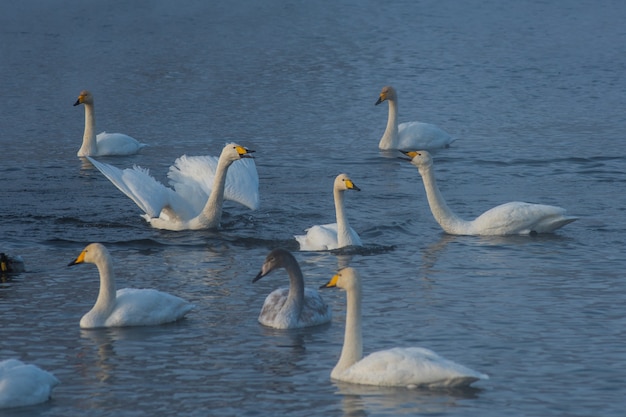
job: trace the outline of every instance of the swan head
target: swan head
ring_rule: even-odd
[[[233,162],[240,159],[245,158],[254,158],[250,154],[256,151],[250,150],[242,146],[235,143],[228,143],[223,149],[220,158],[225,157],[228,161]]]
[[[384,86],[382,90],[377,101],[376,101],[375,105],[381,104],[383,102],[387,100],[393,101],[397,100],[397,97],[396,92],[394,88],[390,86]]]
[[[99,259],[108,257],[108,251],[105,246],[99,243],[92,243],[87,245],[75,260],[69,263],[68,266],[71,266],[83,263],[96,263]]]
[[[94,101],[93,96],[90,92],[86,90],[82,90],[79,95],[78,98],[74,104],[74,106],[76,106],[82,104],[93,104]]]
[[[274,270],[283,267],[288,264],[293,262],[297,264],[295,257],[288,251],[282,248],[278,248],[273,250],[267,255],[260,272],[255,277],[252,282],[255,282],[267,275]]]
[[[351,267],[347,267],[340,270],[331,278],[329,282],[321,286],[320,285],[320,289],[327,288],[338,288],[346,290],[351,290],[360,287],[360,276],[356,269]]]
[[[411,164],[415,166],[419,169],[420,168],[424,168],[432,166],[433,162],[432,157],[429,152],[425,151],[399,151],[409,158],[402,158],[400,159],[410,160]]]
[[[334,189],[342,191],[349,190],[353,190],[360,191],[360,188],[349,178],[347,174],[343,173],[338,175],[335,179],[334,184]]]

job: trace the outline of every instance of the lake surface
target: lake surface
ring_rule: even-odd
[[[626,99],[626,2],[459,1],[221,1],[1,1],[0,6],[0,251],[23,256],[28,270],[0,284],[0,359],[15,357],[53,372],[61,381],[49,403],[1,412],[2,416],[261,416],[267,415],[386,416],[409,415],[468,416],[622,416],[626,407],[626,192]],[[396,346],[421,346],[491,376],[465,392],[442,392],[364,387],[332,382],[329,377],[343,344],[345,293],[334,290],[322,292],[335,313],[331,325],[286,332],[264,328],[256,320],[266,294],[288,282],[283,270],[251,284],[267,253],[278,245],[294,251],[310,287],[324,284],[340,266],[350,264],[364,276],[364,352]],[[87,162],[76,157],[83,133],[84,109],[72,106],[82,88],[95,95],[98,131],[123,132],[151,145],[135,156],[99,158],[121,168],[142,165],[164,184],[168,167],[181,155],[218,155],[225,142],[234,141],[253,149],[260,179],[261,209],[254,211],[228,203],[221,230],[172,232],[153,229],[140,217],[141,210]],[[459,139],[450,148],[433,152],[439,185],[451,208],[467,219],[506,201],[521,200],[562,206],[581,219],[549,235],[502,237],[448,236],[431,216],[417,168],[376,147],[387,121],[387,105],[373,106],[383,85],[392,85],[398,90],[400,121],[419,120],[435,123]],[[67,267],[87,243],[103,242],[115,258],[118,287],[159,288],[192,301],[197,307],[183,322],[162,326],[84,331],[77,324],[97,298],[98,274],[94,265]],[[334,222],[331,182],[338,173],[347,172],[362,191],[345,195],[349,219],[366,247],[337,253],[300,253],[293,237],[311,225]]]

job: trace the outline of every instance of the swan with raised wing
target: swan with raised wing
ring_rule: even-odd
[[[122,170],[89,157],[89,161],[119,189],[136,203],[146,213],[141,216],[155,228],[170,230],[185,230],[214,229],[220,227],[224,200],[231,200],[256,210],[259,205],[259,180],[255,164],[250,155],[253,151],[234,143],[229,143],[223,149],[219,158],[211,156],[201,156],[189,157],[185,155],[177,159],[174,165],[170,167],[168,174],[173,189],[165,186],[150,176],[149,171],[136,166],[131,169]]]

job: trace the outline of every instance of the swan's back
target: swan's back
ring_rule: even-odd
[[[418,149],[434,149],[447,147],[456,140],[453,137],[436,125],[422,122],[415,121],[402,123],[398,125],[398,141],[397,148],[409,150]]]
[[[97,153],[90,156],[108,156],[131,155],[137,153],[139,150],[147,145],[139,142],[135,139],[127,135],[120,133],[112,133],[102,132],[96,136],[97,148]],[[82,157],[87,155],[78,155]]]
[[[266,326],[280,329],[310,327],[327,323],[331,321],[332,317],[332,312],[319,293],[314,289],[305,287],[304,292],[304,301],[303,308],[298,316],[293,310],[286,310],[284,309],[288,296],[289,290],[288,286],[275,290],[267,296],[258,319],[260,323]]]
[[[52,374],[39,368],[35,365],[27,364],[15,359],[9,359],[0,362],[0,408],[5,408],[26,406],[41,403],[47,401],[50,397],[52,390],[60,381]]]
[[[495,207],[487,211],[471,222],[472,229],[469,234],[497,235],[518,234],[543,233],[549,233],[578,219],[577,217],[567,216],[565,209],[555,206],[522,202],[510,202]]]
[[[334,379],[360,384],[383,386],[436,388],[443,387],[458,387],[467,386],[480,379],[488,379],[487,375],[475,371],[442,357],[428,349],[415,347],[396,348],[375,352],[365,357],[344,371],[338,374],[334,371],[331,375]]]
[[[181,319],[194,308],[194,305],[178,297],[171,294],[152,289],[137,289],[125,288],[117,291],[114,310],[102,323],[89,313],[82,318],[80,324],[81,328],[115,327],[158,325],[173,322]]]

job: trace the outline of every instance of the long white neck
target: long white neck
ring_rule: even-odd
[[[343,372],[362,358],[363,352],[361,316],[361,287],[359,283],[346,292],[347,306],[345,329],[344,338],[344,342],[340,358],[336,365],[331,373],[331,377],[336,378]]]
[[[95,129],[95,119],[94,104],[84,104],[85,112],[85,126],[82,145],[77,154],[79,156],[84,156],[97,155],[97,145]]]
[[[96,262],[100,277],[100,287],[98,297],[94,306],[88,314],[93,317],[100,317],[104,320],[109,316],[115,307],[116,297],[115,279],[111,259],[107,255],[99,258]]]
[[[336,215],[338,245],[338,247],[342,247],[352,245],[353,243],[350,238],[350,226],[345,212],[344,195],[344,190],[334,189],[333,193],[334,195],[334,199]]]
[[[470,222],[464,220],[460,218],[447,206],[446,202],[437,186],[436,180],[433,172],[432,165],[419,167],[419,172],[422,177],[429,205],[432,213],[435,219],[439,224],[447,233],[456,234],[461,230],[467,230],[470,226]]]
[[[224,195],[227,171],[233,161],[221,157],[219,158],[213,183],[213,188],[205,206],[199,215],[190,221],[192,228],[196,229],[217,228],[220,226],[224,199]]]
[[[397,147],[398,135],[398,126],[397,103],[397,99],[388,99],[388,108],[389,106],[388,119],[386,129],[379,143],[379,149],[393,149]]]

